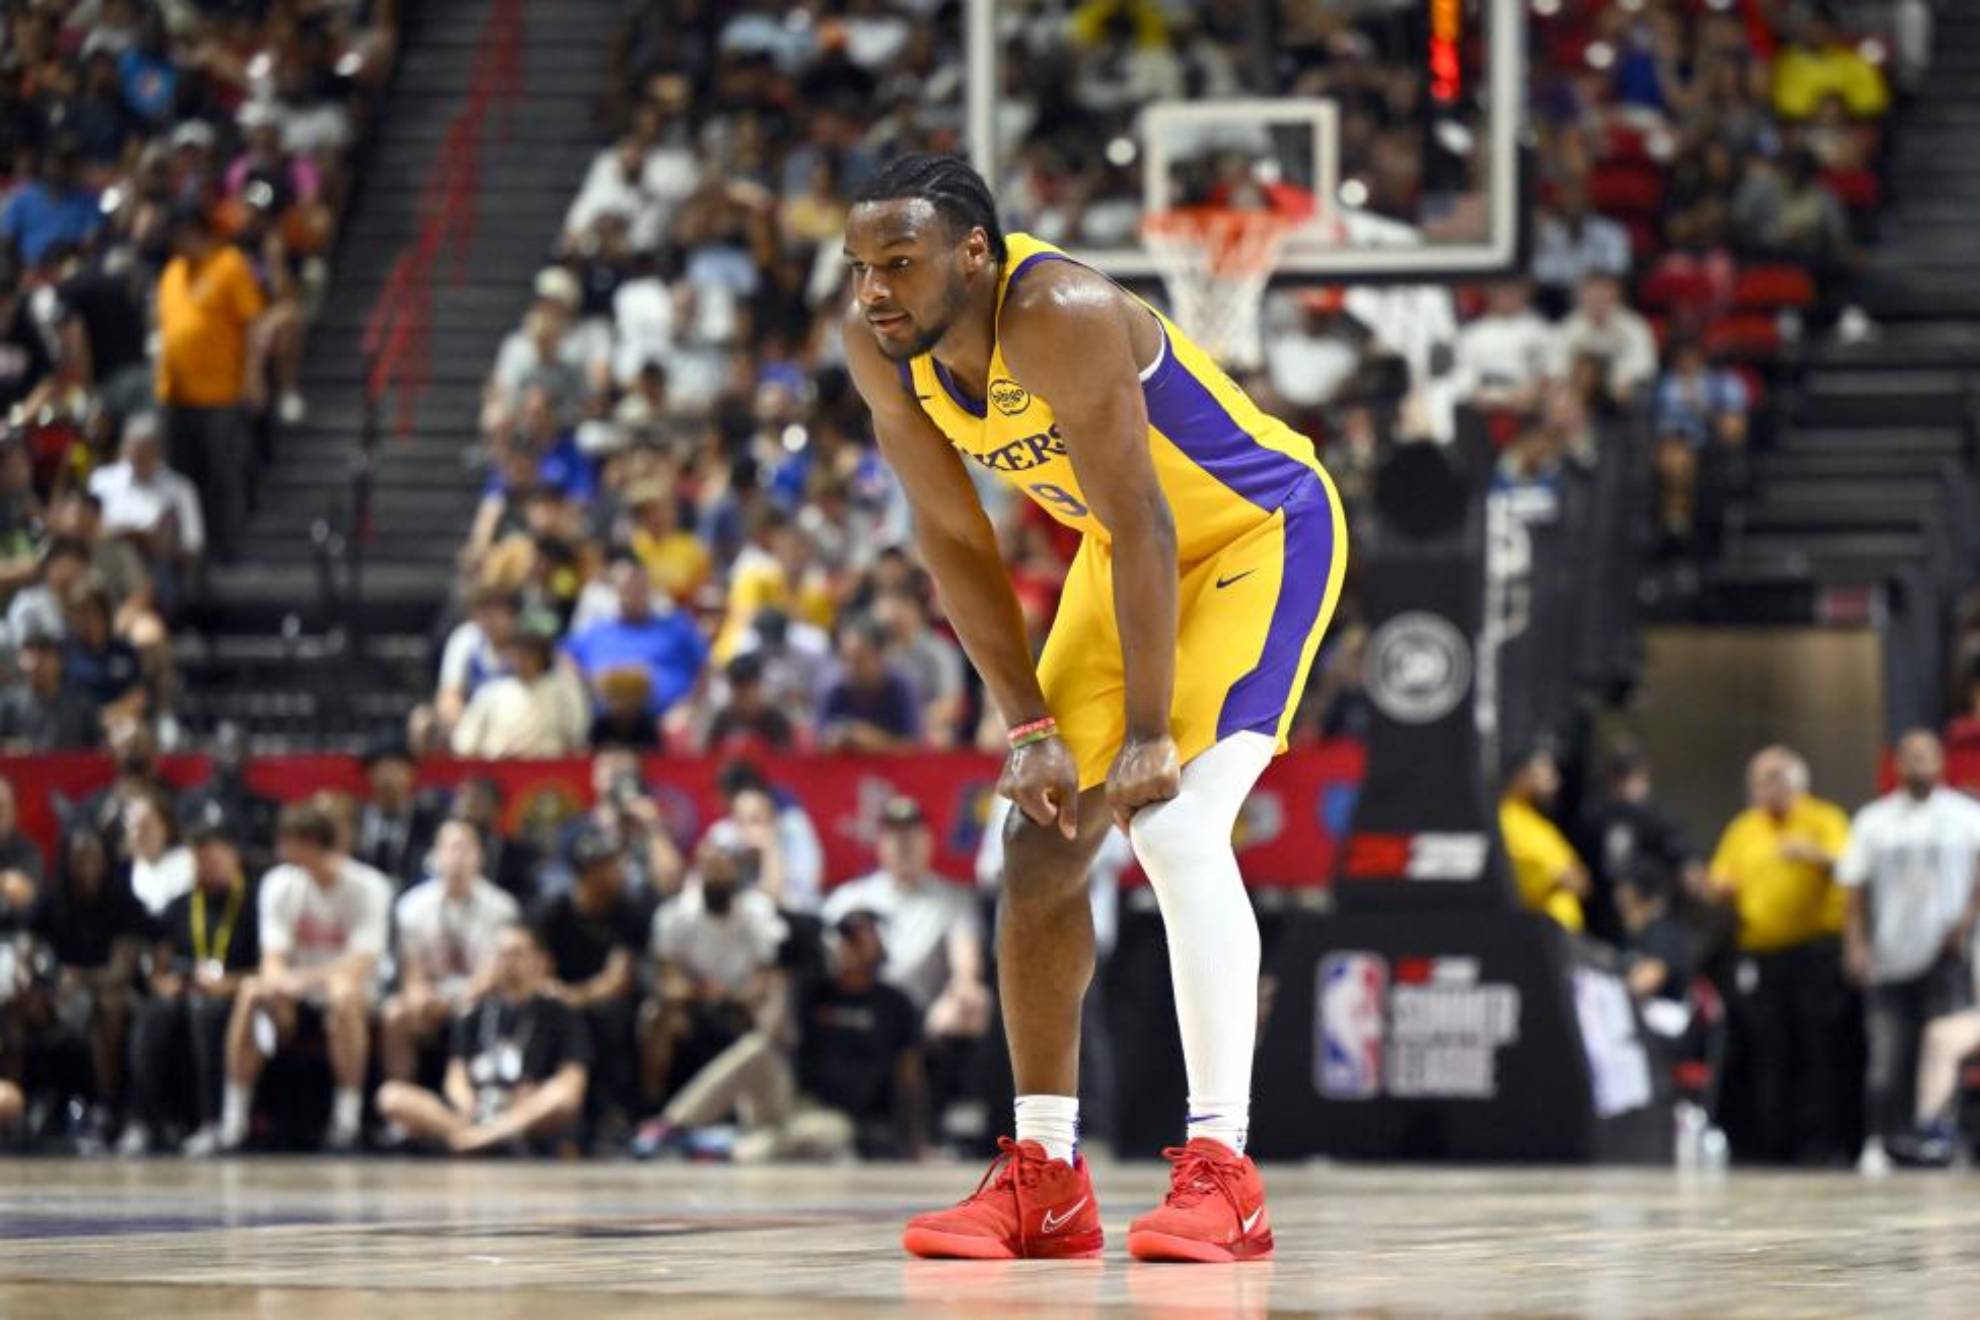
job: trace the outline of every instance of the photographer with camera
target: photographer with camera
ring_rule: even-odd
[[[514,922],[503,927],[495,939],[490,989],[454,1022],[443,1095],[404,1081],[386,1081],[376,1096],[380,1113],[418,1140],[442,1145],[455,1154],[474,1154],[551,1139],[573,1126],[584,1110],[592,1051],[583,1013],[544,985],[545,952],[528,925]]]
[[[751,1030],[769,1031],[783,1014],[784,983],[776,962],[788,929],[772,898],[756,885],[762,856],[737,827],[724,823],[711,830],[698,851],[695,869],[684,889],[655,912],[650,945],[657,994],[643,1006],[640,1018],[641,1099],[653,1105],[678,1088],[676,1079],[692,1076]]]
[[[609,837],[621,851],[627,890],[650,904],[676,891],[685,868],[684,861],[643,780],[638,754],[624,745],[607,745],[597,748],[592,761],[593,806],[586,813],[569,821],[562,830],[559,851],[565,858],[571,857],[579,837],[589,832]],[[559,862],[547,868],[540,878],[540,891],[549,897],[570,889],[574,880],[574,867]]]

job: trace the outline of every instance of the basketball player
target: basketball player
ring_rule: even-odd
[[[1231,1261],[1267,1257],[1273,1248],[1259,1173],[1245,1155],[1260,940],[1230,844],[1240,806],[1282,739],[1340,587],[1347,551],[1340,502],[1307,440],[1258,409],[1201,349],[1153,309],[1040,240],[1002,232],[987,185],[960,159],[916,154],[893,160],[859,192],[844,239],[854,292],[844,327],[849,366],[914,510],[917,543],[970,657],[1012,731],[1000,790],[1012,800],[998,934],[1000,995],[1017,1088],[1015,1132],[981,1189],[956,1207],[912,1219],[902,1241],[913,1255],[996,1259],[1090,1257],[1102,1250],[1101,1220],[1078,1142],[1076,1066],[1081,1003],[1095,960],[1086,869],[1107,828],[1125,828],[1164,912],[1189,1085],[1187,1145],[1164,1152],[1174,1165],[1168,1199],[1130,1227],[1129,1252],[1145,1260]],[[1035,670],[997,542],[964,463],[994,470],[1082,536],[1049,641]]]

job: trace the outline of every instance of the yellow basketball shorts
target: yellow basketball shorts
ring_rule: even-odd
[[[1338,495],[1326,477],[1317,474],[1267,518],[1220,550],[1180,567],[1179,622],[1170,728],[1184,764],[1222,738],[1244,730],[1271,734],[1281,751],[1319,644],[1335,609],[1347,562],[1347,528]],[[1044,697],[1076,759],[1081,791],[1102,783],[1125,738],[1125,685],[1120,636],[1116,625],[1111,546],[1088,536],[1075,556],[1038,669]]]

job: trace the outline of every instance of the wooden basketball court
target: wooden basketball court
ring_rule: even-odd
[[[1846,1174],[1688,1176],[1656,1171],[1466,1170],[1293,1167],[1267,1170],[1280,1255],[1269,1264],[1205,1267],[1130,1265],[1121,1249],[1126,1221],[1159,1192],[1161,1169],[1141,1164],[1101,1170],[1111,1248],[1105,1263],[943,1263],[904,1260],[895,1243],[902,1215],[967,1192],[977,1171],[960,1167],[739,1169],[721,1166],[249,1160],[218,1164],[0,1161],[0,1318],[235,1320],[615,1320],[619,1317],[1094,1316],[1438,1315],[1783,1316],[1887,1314],[1957,1317],[1980,1315],[1980,1183],[1967,1176],[1902,1175],[1871,1183]]]

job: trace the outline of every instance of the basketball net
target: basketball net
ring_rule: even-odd
[[[1141,224],[1145,245],[1158,264],[1176,321],[1202,347],[1227,369],[1251,370],[1263,365],[1262,326],[1263,296],[1285,240],[1300,222],[1282,213],[1197,206],[1152,213]]]

